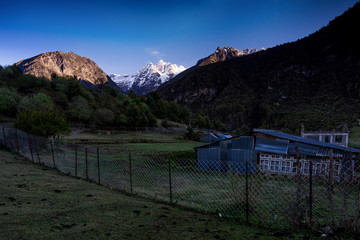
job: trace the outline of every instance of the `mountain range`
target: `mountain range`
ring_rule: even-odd
[[[299,131],[302,123],[309,129],[331,129],[343,122],[353,123],[359,118],[360,100],[360,37],[355,30],[359,27],[360,19],[360,3],[356,3],[353,7],[318,31],[302,39],[248,55],[201,66],[197,65],[188,69],[159,88],[156,92],[163,98],[187,106],[193,111],[203,110],[211,117],[227,124],[230,128],[251,127],[264,127],[294,132]]]
[[[159,86],[183,71],[187,69],[183,65],[178,66],[169,62],[165,62],[161,60],[155,65],[151,62],[147,64],[140,70],[130,75],[125,75],[111,74],[110,76],[112,80],[116,83],[119,88],[123,93],[127,93],[131,90],[135,91],[138,94],[146,94],[150,92],[155,91]]]
[[[205,58],[199,60],[195,66],[190,69],[187,69],[181,65],[180,66],[161,60],[155,65],[150,62],[137,72],[129,75],[124,75],[112,74],[109,76],[93,61],[87,57],[82,57],[72,52],[67,53],[60,51],[48,52],[40,54],[31,58],[20,61],[15,64],[21,69],[24,74],[30,74],[39,77],[43,77],[51,79],[53,74],[60,76],[73,76],[88,88],[94,88],[106,84],[118,89],[125,94],[132,90],[141,95],[154,91],[171,79],[176,80],[176,76],[187,73],[195,68],[218,62],[229,60],[238,57],[251,54],[260,51],[256,49],[248,49],[240,50],[229,47],[218,47],[214,53]]]
[[[111,75],[111,78],[90,59],[71,52],[65,53],[60,51],[44,53],[34,57],[15,63],[23,72],[37,76],[51,78],[52,74],[74,76],[88,87],[95,87],[107,84],[126,93],[132,89],[139,94],[144,94],[156,89],[157,94],[164,99],[186,106],[194,112],[203,111],[214,120],[219,120],[224,123],[230,128],[249,128],[264,127],[296,133],[303,123],[307,129],[313,130],[322,129],[332,129],[342,123],[355,123],[359,118],[360,100],[360,37],[356,30],[360,22],[360,3],[356,3],[353,7],[340,16],[331,21],[328,25],[304,38],[294,42],[282,44],[264,51],[254,49],[246,50],[239,50],[229,47],[217,48],[215,52],[207,57],[198,61],[197,64],[187,69],[183,67],[161,61],[155,65],[150,63],[134,74],[128,75]]]

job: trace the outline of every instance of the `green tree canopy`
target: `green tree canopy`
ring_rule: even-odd
[[[80,96],[76,96],[74,97],[73,97],[70,104],[69,105],[67,112],[70,119],[75,120],[82,122],[85,122],[89,120],[91,116],[92,110],[89,105],[86,99]]]
[[[70,130],[70,125],[68,124],[64,115],[60,110],[54,109],[49,111],[45,110],[38,110],[22,112],[18,114],[15,123],[15,127],[35,135],[44,136],[46,137],[53,136],[53,137],[58,134],[68,134]]]
[[[13,89],[4,88],[0,88],[0,112],[7,115],[12,115],[17,112],[16,111],[18,102],[20,99],[20,95]]]
[[[54,110],[54,105],[53,101],[50,97],[45,94],[41,93],[39,93],[34,96],[26,96],[22,98],[21,99],[18,105],[18,112],[38,111],[50,111]]]
[[[114,113],[110,110],[105,108],[100,108],[95,111],[94,118],[94,122],[99,125],[109,125],[113,124],[115,117]]]

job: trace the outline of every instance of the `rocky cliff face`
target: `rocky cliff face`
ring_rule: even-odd
[[[39,77],[45,77],[51,79],[51,75],[55,74],[59,76],[75,76],[77,80],[84,82],[87,86],[91,84],[96,86],[108,83],[108,84],[112,85],[109,79],[111,80],[103,70],[93,61],[87,57],[82,57],[72,52],[65,53],[61,51],[57,51],[53,52],[47,52],[25,60],[23,60],[15,64],[26,74],[30,74]]]
[[[198,66],[204,66],[206,65],[224,61],[232,59],[236,57],[238,57],[251,54],[265,49],[263,48],[259,50],[257,49],[249,49],[239,50],[235,48],[229,47],[223,47],[225,48],[218,47],[215,52],[207,57],[200,60],[197,63]]]

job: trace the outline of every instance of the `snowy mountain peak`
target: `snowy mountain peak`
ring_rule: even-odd
[[[127,93],[131,90],[134,90],[138,94],[145,94],[152,91],[156,90],[160,85],[167,81],[186,69],[183,65],[178,66],[169,62],[165,62],[161,60],[155,65],[151,62],[145,64],[143,68],[135,73],[134,74],[126,75],[111,74],[110,77],[118,86],[123,92]]]

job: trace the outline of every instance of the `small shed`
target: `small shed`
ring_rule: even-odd
[[[250,172],[256,172],[256,153],[254,149],[254,138],[247,136],[231,138],[204,145],[196,148],[197,152],[198,163],[198,167],[203,170],[209,170],[226,172],[226,171],[230,170],[235,173],[244,173],[246,169],[246,162],[250,162],[249,167],[251,166]]]

